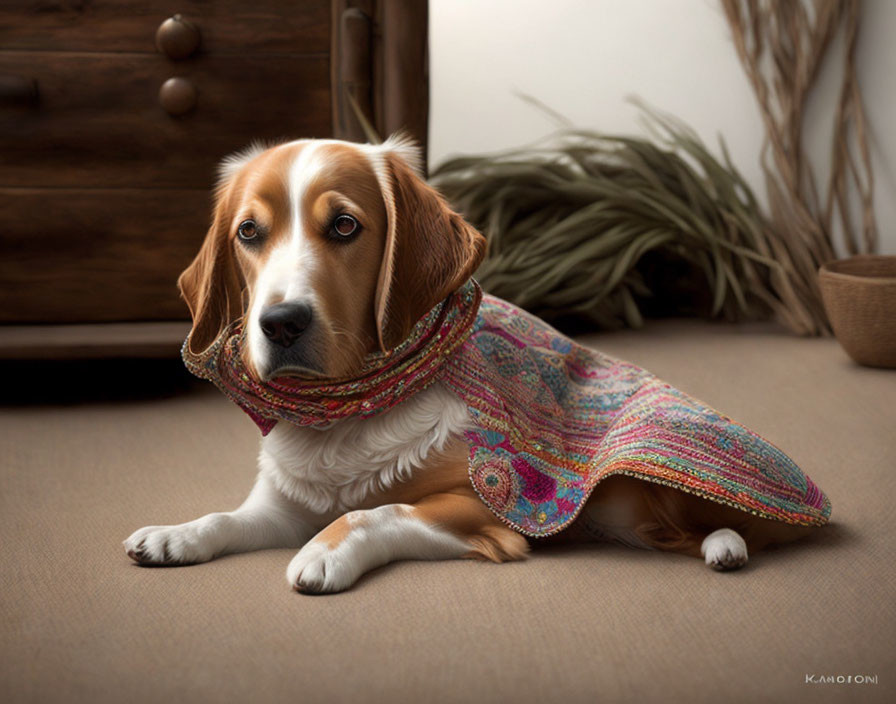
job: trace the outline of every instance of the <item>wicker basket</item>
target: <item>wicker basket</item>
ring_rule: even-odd
[[[857,362],[867,366],[896,368],[896,256],[861,255],[824,264],[819,270],[819,282],[824,304],[836,337],[846,352]]]

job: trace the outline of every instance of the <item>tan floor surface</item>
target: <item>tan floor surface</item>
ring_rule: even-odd
[[[290,549],[231,556],[199,567],[150,569],[132,565],[120,541],[142,525],[180,522],[238,505],[252,484],[258,436],[253,424],[207,384],[127,401],[6,405],[0,409],[0,529],[3,541],[0,586],[0,702],[392,702],[545,702],[896,702],[896,602],[893,517],[896,498],[896,373],[853,366],[833,340],[801,340],[765,326],[735,327],[694,322],[661,322],[643,331],[591,336],[586,340],[611,354],[631,360],[755,429],[790,454],[833,500],[834,523],[801,544],[755,556],[746,570],[718,575],[691,558],[598,545],[538,552],[526,562],[496,566],[474,562],[400,563],[377,570],[344,595],[313,597],[292,593],[284,577]],[[878,684],[806,684],[806,675],[876,675]],[[28,372],[5,366],[5,383]]]

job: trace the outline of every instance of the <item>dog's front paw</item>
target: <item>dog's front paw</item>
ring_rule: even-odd
[[[214,552],[208,535],[203,533],[202,527],[193,522],[172,526],[149,526],[139,529],[123,542],[129,557],[141,564],[164,565],[178,565],[193,564],[207,561],[214,557]]]
[[[705,558],[706,564],[716,570],[720,571],[737,569],[745,565],[748,560],[747,546],[743,538],[733,530],[726,528],[715,531],[707,536],[702,543],[701,552]]]
[[[330,549],[325,543],[313,541],[306,544],[291,561],[287,569],[287,579],[295,591],[310,594],[322,594],[342,591],[352,586],[359,577],[362,571],[358,565],[353,565],[350,553],[336,549]]]

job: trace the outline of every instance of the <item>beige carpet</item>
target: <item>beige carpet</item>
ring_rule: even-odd
[[[66,369],[76,388],[15,392],[9,384],[36,376],[53,381],[59,370],[4,365],[5,403],[0,412],[0,526],[2,533],[0,702],[392,702],[522,702],[896,702],[896,605],[893,509],[896,498],[896,374],[852,365],[833,340],[799,340],[767,327],[732,327],[693,322],[662,322],[640,331],[589,337],[603,351],[632,360],[750,426],[789,453],[831,497],[835,523],[801,544],[755,556],[745,571],[718,575],[691,558],[600,545],[539,552],[525,563],[498,566],[471,562],[397,563],[376,571],[344,595],[309,597],[291,592],[283,574],[293,551],[279,550],[234,556],[188,568],[141,568],[130,563],[119,543],[142,525],[186,521],[206,512],[236,507],[251,486],[258,433],[249,420],[206,385],[185,383],[173,369],[142,370],[139,384],[126,364],[93,379],[89,368]],[[806,684],[806,676],[876,676],[877,684]]]

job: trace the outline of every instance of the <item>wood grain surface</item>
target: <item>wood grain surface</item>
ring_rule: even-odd
[[[186,63],[175,70],[158,57],[120,54],[68,54],[56,52],[0,52],[0,73],[30,75],[37,79],[39,97],[37,106],[0,110],[0,186],[33,187],[108,187],[121,184],[131,187],[194,188],[212,186],[217,161],[254,140],[279,140],[291,137],[323,137],[331,135],[329,67],[327,57],[265,56],[217,56]],[[195,110],[178,118],[168,115],[158,103],[158,91],[163,82],[175,74],[191,80],[199,91]]]
[[[0,211],[3,215],[3,226],[0,230],[0,314],[6,323],[57,323],[186,319],[189,314],[176,289],[176,278],[197,252],[210,222],[211,200],[206,190],[126,189],[0,189]]]
[[[149,322],[59,325],[0,325],[0,360],[83,359],[136,357],[177,359],[180,348],[190,329],[190,323],[186,321]]]
[[[279,0],[176,0],[80,0],[73,2],[58,0],[6,0],[0,6],[0,47],[7,50],[46,50],[88,52],[139,52],[156,53],[155,33],[160,23],[177,12],[198,26],[201,36],[199,54],[214,53],[256,54],[265,53],[328,53],[330,41],[330,2],[326,0],[302,0],[298,3]]]

